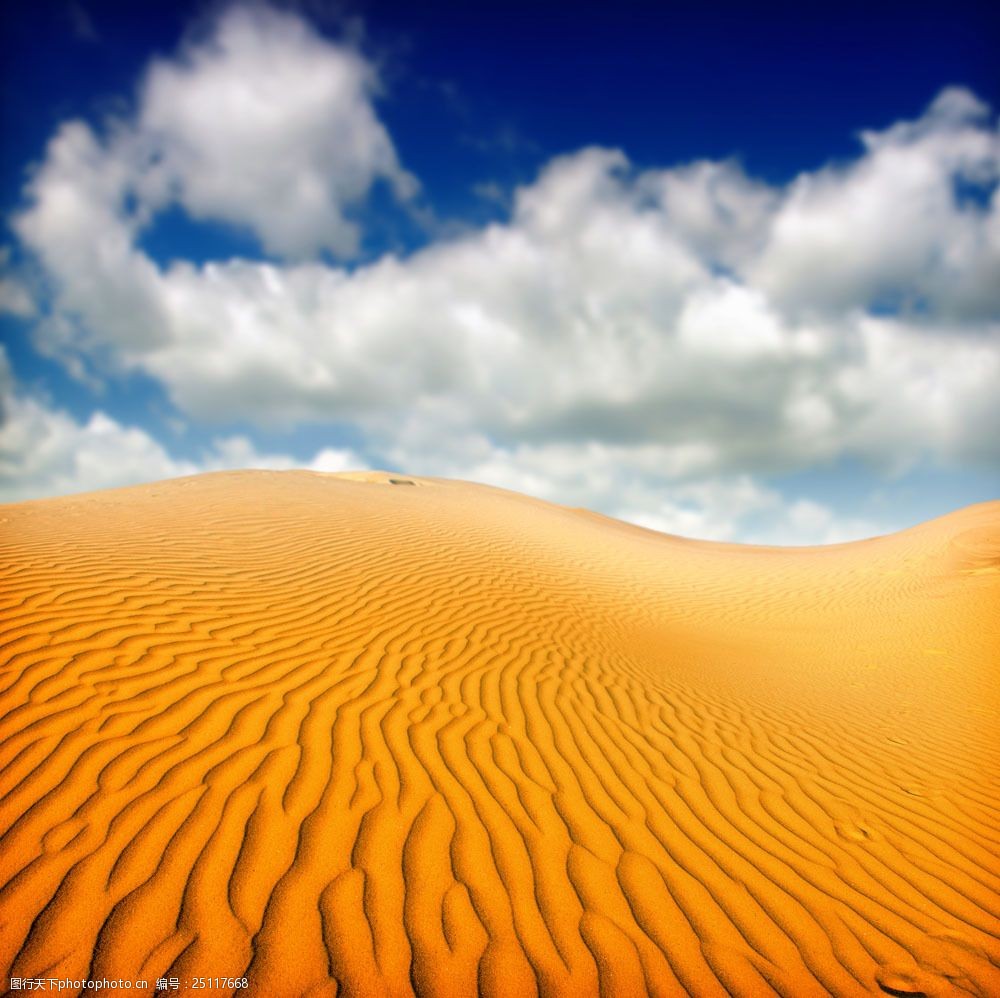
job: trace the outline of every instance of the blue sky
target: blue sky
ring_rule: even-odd
[[[0,500],[14,501],[233,467],[385,468],[487,482],[689,536],[772,543],[822,543],[885,532],[1000,494],[1000,152],[994,15],[985,4],[852,5],[554,4],[114,4],[77,0],[23,5],[2,15],[0,290]]]

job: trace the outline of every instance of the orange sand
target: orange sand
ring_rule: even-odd
[[[193,990],[194,977],[247,977],[249,995],[659,995],[1000,994],[1000,668],[1000,502],[978,505],[890,537],[821,549],[750,548],[682,540],[487,487],[431,479],[392,485],[388,475],[245,471],[0,508],[0,990],[10,977],[180,979],[185,994],[233,994],[233,987]]]

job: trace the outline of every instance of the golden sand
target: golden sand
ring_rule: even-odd
[[[194,978],[246,978],[249,995],[726,995],[1000,994],[1000,501],[971,507],[896,535],[821,549],[754,548],[681,540],[484,486],[373,473],[236,472],[0,508],[0,990],[11,978],[150,980],[176,976],[185,994],[233,994],[227,985],[194,991]]]

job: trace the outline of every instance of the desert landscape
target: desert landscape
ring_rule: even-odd
[[[245,998],[752,998],[1000,998],[1000,74],[1000,4],[971,0],[862,4],[488,2],[357,0],[35,0],[2,7],[0,32],[0,998],[24,993]]]
[[[826,547],[768,548],[685,540],[483,485],[394,474],[248,471],[205,474],[148,485],[5,505],[0,512],[0,964],[5,981],[43,978],[160,982],[187,994],[310,995],[988,995],[1000,993],[1000,669],[1000,502],[979,504],[890,536]]]

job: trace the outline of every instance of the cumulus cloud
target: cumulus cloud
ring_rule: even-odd
[[[278,425],[330,417],[355,421],[376,448],[397,450],[411,440],[411,464],[467,435],[484,434],[499,445],[585,442],[694,447],[704,456],[702,472],[778,473],[847,455],[893,470],[931,456],[941,460],[997,459],[987,428],[1000,422],[998,326],[995,315],[955,314],[953,288],[937,310],[882,316],[857,304],[803,315],[752,278],[777,236],[753,236],[742,213],[727,271],[715,265],[722,255],[708,221],[694,235],[689,215],[677,226],[667,205],[650,200],[650,191],[671,191],[669,171],[634,176],[622,154],[588,150],[553,162],[535,183],[519,191],[511,219],[400,260],[390,256],[351,273],[317,263],[283,267],[248,261],[173,266],[161,274],[159,302],[167,317],[170,340],[134,357],[134,363],[163,382],[180,408],[204,420],[239,418]],[[823,302],[822,285],[833,277],[818,273],[814,300]],[[978,208],[969,225],[995,224]],[[778,205],[771,216],[773,230],[787,208]],[[741,194],[762,205],[759,190]]]
[[[174,58],[154,60],[140,87],[134,116],[108,123],[102,135],[79,119],[63,123],[51,141],[44,162],[27,187],[31,205],[16,221],[22,240],[40,255],[63,295],[63,306],[78,312],[98,335],[116,342],[153,342],[162,331],[153,267],[132,243],[157,212],[177,203],[195,220],[216,220],[251,230],[270,254],[301,259],[325,251],[348,258],[359,250],[360,229],[350,215],[378,181],[386,182],[400,199],[412,198],[418,183],[400,164],[393,145],[372,104],[379,83],[373,67],[351,48],[324,40],[301,18],[260,5],[228,8],[203,36],[191,38]]]
[[[859,157],[776,186],[753,179],[733,160],[636,170],[622,151],[590,148],[556,158],[513,195],[508,219],[438,241],[404,258],[389,254],[351,270],[325,262],[320,253],[351,254],[360,235],[348,212],[381,179],[405,199],[414,189],[373,109],[375,74],[358,53],[321,38],[297,16],[256,8],[232,8],[175,57],[155,63],[145,77],[134,118],[100,132],[80,121],[62,125],[27,190],[28,205],[15,224],[21,239],[38,256],[55,289],[49,349],[67,362],[110,363],[157,379],[183,415],[208,423],[238,420],[278,429],[327,419],[354,425],[368,453],[409,472],[478,479],[704,536],[735,537],[755,518],[784,515],[802,537],[836,539],[876,525],[842,522],[822,504],[790,506],[761,482],[818,464],[855,459],[892,474],[925,460],[1000,465],[1000,392],[1000,140],[990,109],[965,89],[948,88],[915,120],[863,133]],[[140,233],[168,206],[250,228],[270,252],[290,259],[157,263],[140,249]]]
[[[196,460],[175,458],[156,438],[138,427],[124,425],[98,409],[84,422],[17,387],[4,350],[0,350],[0,503],[116,487],[189,475],[207,471],[248,468],[287,469],[301,467],[317,471],[340,471],[366,467],[362,457],[349,449],[323,448],[309,461],[298,461],[289,455],[260,453],[246,437],[235,436],[216,439]]]
[[[26,187],[30,207],[15,219],[14,226],[25,245],[39,257],[54,292],[57,311],[72,321],[74,349],[82,351],[107,345],[115,347],[145,347],[169,341],[171,334],[161,300],[162,288],[158,269],[135,245],[136,235],[149,211],[127,210],[126,194],[140,173],[130,146],[112,141],[106,146],[85,122],[74,121],[63,124],[48,145],[45,160]]]
[[[802,175],[793,183],[771,221],[765,246],[747,269],[747,277],[780,304],[807,310],[823,309],[837,313],[887,304],[909,311],[962,320],[995,319],[1000,311],[1000,203],[995,185],[1000,177],[1000,137],[991,125],[989,107],[965,89],[949,88],[942,92],[918,121],[900,123],[882,132],[862,132],[865,154],[852,164]],[[958,190],[979,191],[984,204],[961,199]]]
[[[207,38],[187,44],[178,58],[155,61],[143,84],[137,130],[159,158],[150,171],[195,219],[216,219],[251,228],[272,254],[307,257],[325,248],[345,258],[358,252],[359,227],[345,215],[345,209],[362,201],[375,181],[385,179],[404,200],[415,192],[416,180],[400,167],[392,142],[371,105],[378,81],[370,64],[350,48],[325,41],[299,18],[264,7],[232,7],[220,18]]]
[[[0,246],[0,313],[6,313],[21,318],[31,318],[37,314],[37,309],[33,298],[30,292],[23,282],[10,272],[11,251],[9,246]]]

